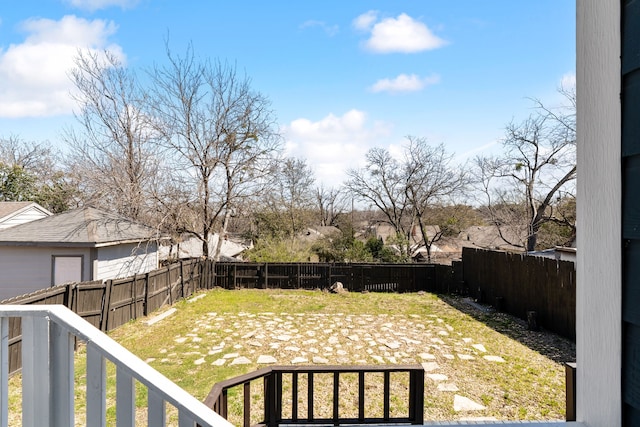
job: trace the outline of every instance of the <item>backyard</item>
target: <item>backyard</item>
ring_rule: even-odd
[[[563,361],[575,361],[574,344],[550,333],[528,331],[523,322],[506,315],[489,311],[460,299],[445,299],[429,293],[349,293],[333,294],[319,291],[249,290],[225,290],[215,289],[174,305],[175,313],[153,324],[149,318],[133,321],[111,332],[110,336],[200,400],[204,399],[216,382],[273,364],[330,365],[421,364],[425,369],[425,420],[520,420],[563,419],[565,411],[565,386]],[[76,362],[78,424],[83,421],[84,352],[80,346]],[[407,393],[401,389],[391,390],[400,397],[391,402],[394,410],[402,410]],[[145,417],[146,396],[141,389],[137,398],[141,417]],[[240,421],[240,406],[231,404],[230,409],[235,425]],[[18,417],[19,398],[14,395],[12,401],[13,416]],[[115,382],[113,367],[109,367],[110,381]],[[114,418],[114,408],[109,408],[107,418]],[[108,398],[113,403],[113,390],[109,386]],[[330,401],[324,409],[321,404],[317,411],[330,410]],[[377,411],[374,403],[368,410]]]

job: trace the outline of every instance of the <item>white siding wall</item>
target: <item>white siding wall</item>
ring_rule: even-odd
[[[620,91],[621,86],[620,49],[620,0],[584,0],[577,2],[577,93],[578,160],[577,201],[578,230],[576,319],[577,327],[576,347],[577,357],[577,418],[588,426],[601,427],[616,427],[621,425],[621,337],[622,333],[621,296],[621,118]]]
[[[127,277],[148,272],[158,268],[158,258],[157,247],[155,243],[143,243],[141,244],[132,244],[120,245],[98,248],[97,253],[97,258],[94,263],[94,280],[104,280]]]
[[[7,219],[6,221],[0,222],[0,230],[4,229],[25,223],[44,218],[50,215],[35,207],[31,207],[23,212]]]
[[[83,280],[90,280],[90,250],[83,248],[72,248],[68,249],[60,248],[32,247],[13,247],[5,246],[0,248],[0,300],[28,293],[51,286],[52,278],[52,255],[83,256]]]

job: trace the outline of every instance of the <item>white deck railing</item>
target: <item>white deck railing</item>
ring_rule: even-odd
[[[73,427],[75,423],[74,336],[86,343],[86,412],[87,426],[106,426],[106,360],[112,362],[116,368],[116,426],[121,427],[132,427],[136,425],[135,381],[143,385],[148,389],[147,426],[166,426],[166,403],[172,404],[177,410],[179,426],[226,427],[231,424],[113,340],[64,306],[58,305],[23,306],[17,305],[0,305],[0,426],[9,426],[8,396],[8,370],[9,318],[16,317],[22,319],[22,426],[27,427],[57,426]]]

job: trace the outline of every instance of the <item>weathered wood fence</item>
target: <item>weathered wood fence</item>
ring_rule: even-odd
[[[101,330],[107,332],[137,318],[146,316],[161,307],[192,295],[195,291],[217,287],[228,289],[246,288],[265,289],[326,289],[339,280],[347,290],[354,292],[404,292],[467,293],[482,302],[498,305],[500,309],[526,319],[527,311],[536,311],[539,325],[569,338],[575,339],[575,271],[573,263],[520,255],[464,248],[462,262],[454,262],[452,266],[427,264],[339,264],[317,263],[214,263],[210,260],[195,259],[182,261],[143,275],[122,279],[67,284],[41,290],[34,293],[2,301],[3,304],[63,304]],[[10,373],[20,369],[21,327],[19,319],[10,319]]]
[[[268,289],[326,289],[336,282],[341,282],[345,289],[354,292],[415,292],[419,291],[446,292],[455,280],[451,266],[428,264],[339,264],[317,263],[218,263],[215,267],[215,285],[226,289],[245,288]]]
[[[491,304],[500,310],[527,320],[527,312],[535,312],[538,325],[571,339],[575,339],[576,281],[575,267],[573,262],[510,253],[468,248],[464,248],[462,257],[464,285],[469,294],[480,302]]]

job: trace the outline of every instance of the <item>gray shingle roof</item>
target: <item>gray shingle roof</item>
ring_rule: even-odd
[[[8,246],[19,245],[48,246],[76,246],[93,247],[108,246],[126,242],[139,242],[158,239],[156,229],[130,221],[125,218],[93,208],[87,207],[66,212],[23,224],[4,230],[0,230],[0,245]]]

